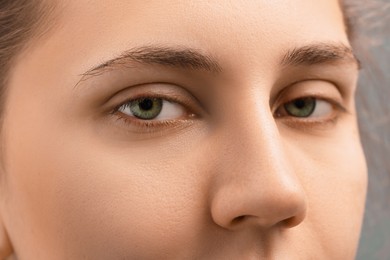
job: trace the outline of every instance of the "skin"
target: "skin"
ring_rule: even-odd
[[[291,49],[317,43],[331,43],[349,45],[339,4],[336,0],[223,1],[92,1],[69,0],[62,3],[56,18],[56,27],[19,55],[10,73],[2,132],[2,187],[1,198],[2,248],[11,247],[17,259],[325,259],[354,259],[361,226],[367,184],[366,167],[357,128],[354,98],[358,69],[352,58],[313,64],[282,64],[281,60]],[[215,60],[221,66],[212,70],[128,61],[124,67],[117,64],[92,75],[80,76],[85,72],[125,52],[147,45],[178,49],[193,49]],[[180,115],[153,126],[119,112],[113,113],[114,108],[140,95],[161,95],[177,99],[173,109]],[[299,118],[287,115],[282,106],[293,99],[313,95],[324,101],[326,111],[309,118]],[[335,101],[346,110],[336,107]]]

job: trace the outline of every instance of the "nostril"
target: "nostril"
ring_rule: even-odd
[[[305,212],[297,213],[296,215],[286,219],[280,222],[281,226],[285,228],[291,228],[296,226],[300,224],[303,220],[305,218],[306,212],[304,211]]]
[[[241,215],[243,216],[239,216],[235,218],[232,220],[232,224],[236,224],[240,223],[244,221],[246,217],[245,215]]]

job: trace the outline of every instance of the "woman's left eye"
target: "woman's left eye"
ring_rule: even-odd
[[[320,118],[327,117],[331,116],[335,109],[333,104],[331,102],[316,98],[312,97],[302,97],[304,98],[299,98],[286,103],[277,109],[276,114],[277,117],[284,117],[288,116],[298,118]]]
[[[120,106],[117,111],[122,113],[130,117],[134,117],[140,120],[172,120],[181,118],[186,115],[186,109],[181,105],[175,102],[166,100],[162,98],[149,97],[145,97],[132,100]]]

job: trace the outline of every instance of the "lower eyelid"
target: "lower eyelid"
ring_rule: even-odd
[[[334,128],[337,123],[339,119],[339,116],[335,116],[330,118],[322,119],[310,119],[304,118],[306,119],[288,118],[289,119],[281,118],[281,121],[280,119],[281,126],[285,126],[289,129],[294,129],[297,131],[310,134],[318,131],[320,132],[324,131],[331,130]]]
[[[191,129],[192,126],[198,122],[196,116],[191,116],[187,119],[167,120],[154,120],[147,121],[129,117],[118,112],[111,115],[112,122],[115,122],[115,127],[119,130],[124,134],[130,138],[136,138],[138,141],[157,137],[161,137],[168,134],[173,134],[185,131],[185,129]]]

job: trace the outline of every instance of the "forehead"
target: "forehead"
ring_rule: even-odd
[[[125,21],[129,20],[136,21],[142,21],[144,27],[155,27],[159,25],[153,22],[158,20],[161,26],[167,23],[174,25],[180,25],[186,29],[192,29],[194,22],[200,27],[208,24],[212,28],[217,29],[220,20],[228,23],[224,24],[231,26],[235,25],[242,29],[242,26],[255,26],[260,22],[266,23],[270,26],[280,24],[285,24],[284,20],[290,20],[287,22],[305,23],[309,21],[316,21],[317,25],[323,20],[333,19],[340,20],[340,15],[339,2],[336,0],[318,0],[314,1],[306,0],[277,0],[273,1],[255,0],[238,1],[234,0],[212,1],[201,0],[197,1],[185,0],[177,0],[163,1],[153,0],[149,1],[137,0],[127,1],[123,0],[109,1],[98,0],[90,1],[86,0],[76,1],[75,0],[67,1],[62,0],[65,13],[64,19],[68,22],[72,20],[75,22],[96,22],[96,18],[100,20],[97,25],[110,24],[119,21],[124,21],[123,26],[129,26]],[[175,30],[176,26],[171,28]],[[266,28],[260,28],[265,31]],[[231,29],[239,29],[234,27]],[[274,29],[273,26],[269,29]]]
[[[58,29],[54,31],[50,46],[64,46],[68,51],[64,58],[75,61],[80,59],[80,55],[85,58],[85,66],[81,64],[85,69],[105,59],[109,59],[125,50],[134,46],[151,45],[178,45],[203,50],[218,56],[227,56],[247,61],[251,63],[268,60],[268,54],[273,53],[277,50],[287,49],[292,46],[308,44],[315,42],[340,42],[349,44],[345,31],[343,15],[338,0],[278,0],[272,1],[260,0],[256,1],[252,0],[242,1],[233,0],[215,1],[169,0],[171,1],[119,0],[114,1],[94,0],[68,1],[62,0],[61,12]]]
[[[238,0],[210,1],[203,0],[197,1],[188,0],[152,1],[137,0],[129,1],[120,0],[112,1],[97,0],[93,1],[84,0],[80,1],[64,1],[61,19],[64,29],[72,30],[74,35],[83,34],[86,39],[92,36],[96,37],[96,33],[103,35],[110,35],[112,40],[130,35],[132,41],[144,38],[149,41],[156,40],[164,40],[185,38],[190,40],[199,39],[213,35],[217,37],[222,36],[228,36],[230,40],[247,38],[252,41],[251,36],[256,36],[264,42],[271,42],[283,35],[282,39],[299,40],[322,36],[332,38],[335,32],[345,31],[340,5],[337,0],[277,0],[273,1],[257,0],[236,1]]]

